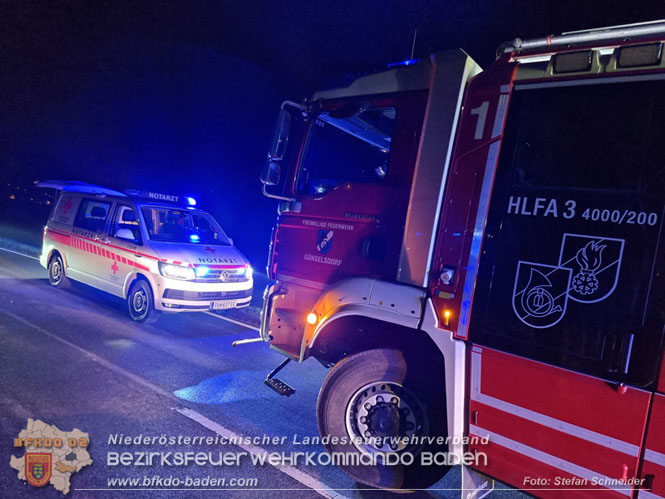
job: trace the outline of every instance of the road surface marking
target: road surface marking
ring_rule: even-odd
[[[280,465],[272,465],[277,469],[328,499],[336,498],[340,499],[345,497],[315,478],[291,466],[282,464]],[[187,408],[175,408],[176,411],[221,436],[227,439],[242,440],[241,436],[211,420],[194,410]],[[266,450],[258,446],[240,443],[235,445],[256,456],[262,456],[270,453]]]
[[[119,374],[126,377],[139,384],[163,396],[173,400],[180,401],[175,395],[132,373],[118,366],[95,354],[76,345],[61,337],[50,332],[45,329],[22,318],[9,311],[4,310],[2,313],[25,325],[30,327],[55,340],[78,351],[88,358],[102,366]]]
[[[179,403],[183,402],[171,393],[109,361],[87,350],[82,348],[59,336],[11,312],[4,310],[2,313],[27,326],[59,342],[76,350],[91,360],[106,368],[115,372],[156,393]],[[297,469],[287,465],[276,465],[275,468],[289,476],[328,499],[341,499],[345,497],[315,478]],[[237,440],[241,440],[241,436],[211,420],[194,410],[186,408],[174,408],[177,412],[224,437],[233,437]],[[259,457],[268,453],[260,447],[242,444],[236,446]]]
[[[206,314],[235,324],[260,332],[259,328],[255,326],[223,316],[210,312],[203,312]]]
[[[244,322],[229,318],[210,312],[203,312],[208,315],[230,322],[234,324],[242,326],[256,331],[260,331],[261,330],[257,327]],[[4,248],[0,247],[0,251],[5,251],[11,253],[28,258],[39,261],[39,258],[27,254]]]
[[[39,261],[39,258],[37,257],[12,250],[5,248],[0,247],[0,250],[29,258],[35,260]]]

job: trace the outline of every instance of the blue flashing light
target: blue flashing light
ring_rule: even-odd
[[[201,277],[206,275],[209,271],[209,267],[205,266],[200,266],[195,268],[196,275]]]
[[[196,206],[196,200],[192,197],[186,197],[186,201],[189,206]]]
[[[191,234],[189,237],[190,241],[194,243],[199,242],[200,238],[199,235],[195,234]]]
[[[408,59],[398,62],[392,63],[388,63],[388,68],[392,69],[392,68],[404,66],[409,66],[417,64],[419,61],[419,59]]]

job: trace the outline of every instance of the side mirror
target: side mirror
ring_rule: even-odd
[[[129,229],[125,228],[121,228],[119,229],[118,229],[115,235],[116,238],[121,239],[133,241],[135,241],[135,238],[133,232]]]
[[[277,123],[269,153],[271,159],[277,161],[282,160],[285,154],[291,128],[291,114],[287,109],[283,108],[279,112]]]
[[[278,185],[281,177],[281,168],[278,162],[272,161],[268,161],[264,167],[261,176],[261,182],[266,185],[275,186],[273,185]]]

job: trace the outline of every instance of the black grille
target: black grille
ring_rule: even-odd
[[[246,290],[230,291],[208,292],[182,291],[184,290],[165,289],[163,298],[168,299],[172,299],[194,301],[208,301],[224,299],[237,299],[249,297],[252,293],[251,289]]]
[[[227,282],[231,283],[236,282],[245,282],[249,280],[246,272],[244,268],[240,269],[211,269],[203,276],[198,276],[195,282]]]

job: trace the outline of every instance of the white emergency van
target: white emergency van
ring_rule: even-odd
[[[128,191],[121,192],[81,182],[41,181],[35,185],[60,191],[45,227],[40,264],[47,269],[50,283],[57,287],[65,287],[73,279],[126,299],[131,318],[138,322],[153,322],[160,312],[185,312],[230,309],[248,306],[252,298],[253,282],[251,266],[211,215],[197,208],[194,198],[151,192]]]

